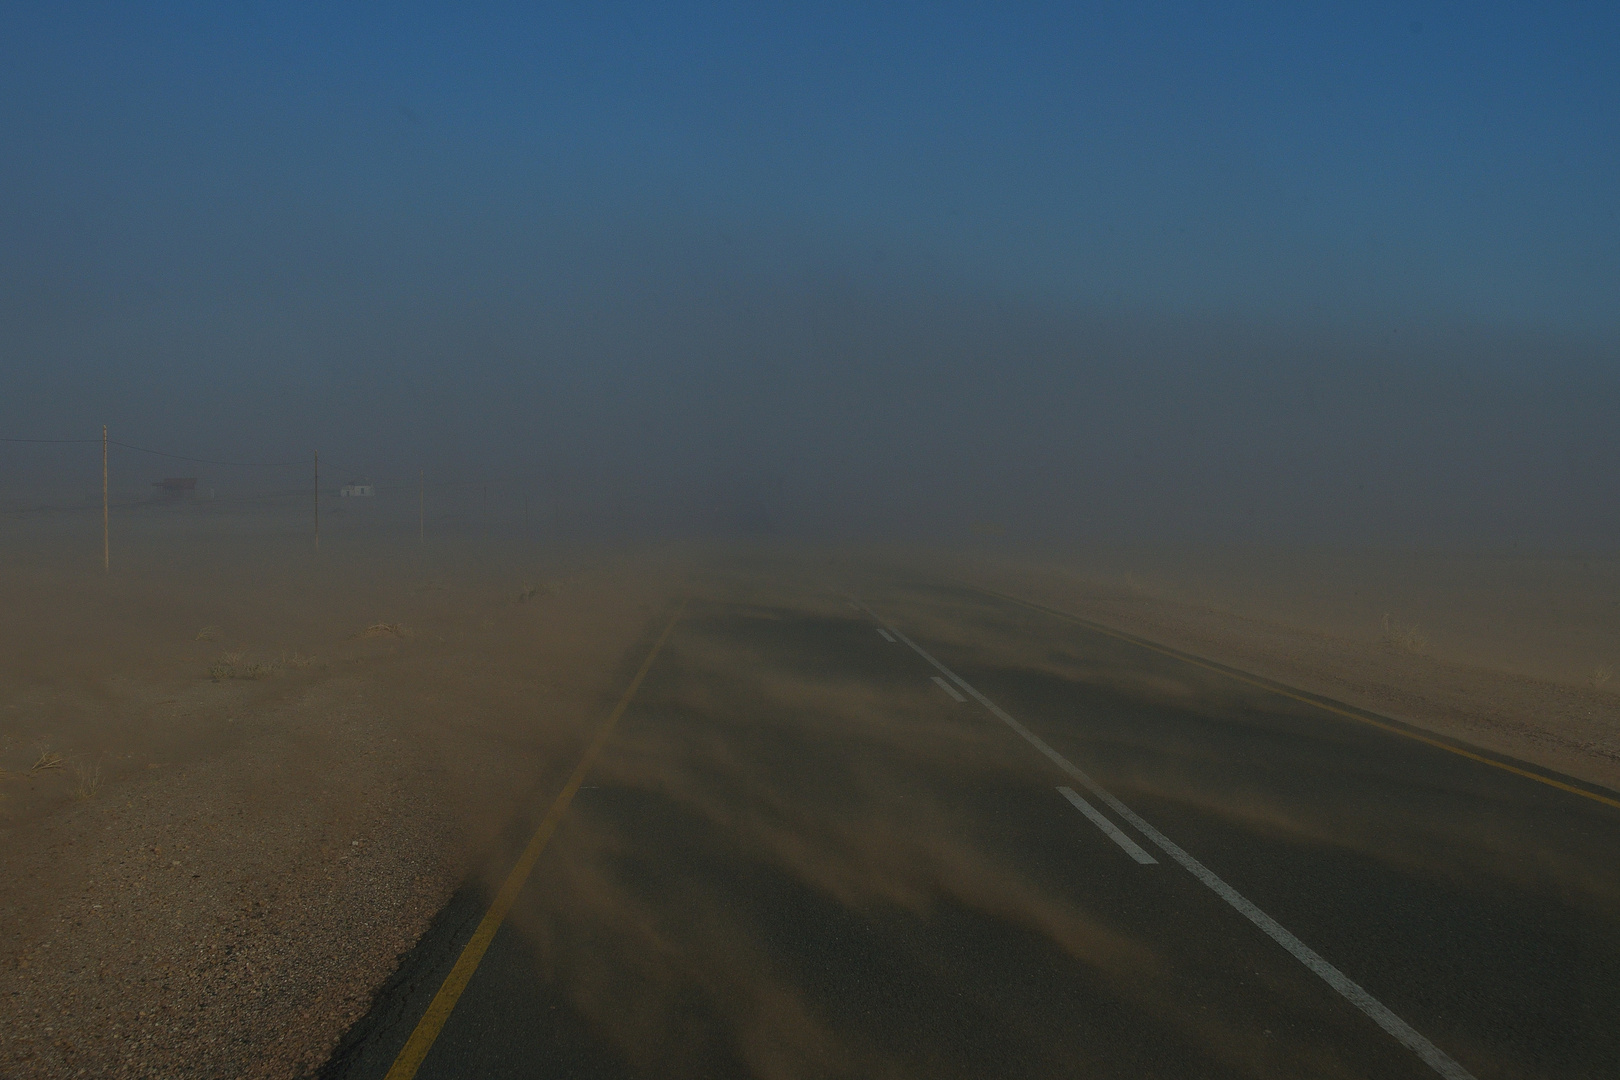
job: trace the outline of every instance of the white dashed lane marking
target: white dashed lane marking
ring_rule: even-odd
[[[1136,843],[1105,816],[1070,787],[1063,786],[1056,789],[1100,830],[1111,839],[1138,863],[1145,865],[1157,865],[1157,860]]]
[[[903,633],[885,624],[886,628],[955,685],[978,702],[1060,770],[1071,777],[1258,928],[1386,1032],[1409,1049],[1446,1080],[1476,1080],[1470,1072],[1359,985],[1188,853],[1165,836],[1028,728],[982,694]],[[877,623],[882,621],[868,607],[856,605]]]

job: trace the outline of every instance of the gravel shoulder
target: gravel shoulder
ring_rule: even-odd
[[[10,569],[8,632],[33,634],[0,689],[0,912],[0,1077],[295,1077],[312,1073],[525,800],[567,771],[647,629],[666,608],[677,576],[668,563],[628,556],[590,568],[560,568],[532,558],[426,569],[408,564],[330,569],[313,585],[291,570],[248,582],[196,570],[182,579],[156,572],[121,585],[75,584],[28,566]],[[262,668],[253,677],[219,676],[223,654]],[[32,767],[54,754],[60,767]]]

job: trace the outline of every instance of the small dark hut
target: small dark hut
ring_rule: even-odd
[[[194,493],[198,481],[197,477],[183,477],[181,478],[167,478],[153,482],[153,486],[159,489],[160,497],[171,499],[184,498]]]

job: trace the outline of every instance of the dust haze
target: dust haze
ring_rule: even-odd
[[[1620,356],[1599,341],[1477,326],[1286,327],[1176,315],[1108,314],[835,274],[749,275],[699,247],[688,277],[679,273],[564,303],[536,284],[469,312],[411,308],[386,327],[344,311],[300,330],[304,349],[267,355],[251,322],[207,352],[183,341],[160,357],[129,358],[116,340],[47,365],[34,358],[35,335],[7,335],[22,385],[5,403],[7,430],[39,437],[100,436],[200,459],[297,463],[277,470],[198,466],[115,450],[114,491],[133,498],[170,473],[194,474],[215,497],[292,496],[319,450],[333,486],[358,478],[386,485],[378,500],[408,518],[420,477],[444,492],[431,509],[465,527],[474,510],[507,527],[528,516],[566,539],[774,536],[793,539],[960,544],[988,527],[1011,544],[1172,542],[1586,553],[1610,550],[1616,530],[1618,440],[1611,419]],[[9,507],[82,504],[99,498],[99,450],[9,444],[5,482]]]
[[[952,1033],[1020,1023],[1006,997],[931,998],[956,944],[1036,999],[1068,978],[1113,995],[1125,1026],[1233,1075],[1357,1074],[1352,1028],[1277,1040],[1248,1021],[1293,996],[1286,979],[1210,1004],[1219,957],[1189,960],[1045,862],[1018,860],[996,800],[1049,799],[1026,779],[1025,746],[880,667],[842,669],[873,634],[847,600],[857,593],[952,654],[1039,686],[1081,687],[1098,708],[1293,723],[1301,712],[1221,681],[1088,654],[1062,620],[1274,683],[1611,793],[1620,787],[1620,320],[1620,221],[1607,32],[1549,15],[1094,13],[755,14],[629,8],[602,16],[407,11],[391,26],[357,13],[57,11],[21,4],[0,20],[0,939],[0,1075],[346,1076],[423,951],[479,915],[671,619],[676,628],[553,842],[532,901],[509,917],[548,1008],[637,1069],[705,1072],[719,1054],[756,1076],[1042,1074],[1075,1067],[1064,1037],[1030,1035],[1014,1060]],[[1125,724],[1101,727],[1099,756],[1142,796],[1434,887],[1493,873],[1517,915],[1543,886],[1600,920],[1620,895],[1600,853],[1548,854],[1507,809],[1485,821],[1437,813],[1393,846],[1407,802],[1353,822],[1354,791],[1301,811],[1282,765],[1211,774],[1192,737],[1157,748]],[[783,946],[795,917],[837,939],[863,918],[911,935],[883,969],[953,1022],[882,1028],[882,995],[831,1010],[817,959]],[[1107,1070],[1113,1029],[1097,1020],[1094,1067]]]

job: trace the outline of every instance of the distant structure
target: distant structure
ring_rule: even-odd
[[[186,497],[194,493],[199,479],[195,477],[182,477],[180,478],[167,478],[153,482],[152,486],[158,488],[160,497],[171,499],[178,499]]]
[[[340,497],[353,497],[370,498],[375,496],[374,487],[371,483],[359,482],[352,482],[341,487],[340,492]]]

